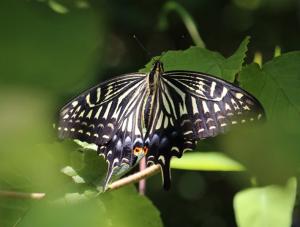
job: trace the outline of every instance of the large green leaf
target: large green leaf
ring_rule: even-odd
[[[261,69],[257,65],[253,64],[244,68],[240,75],[240,81],[242,86],[247,90],[254,94],[262,103],[266,111],[267,121],[265,125],[259,128],[246,128],[234,131],[224,141],[224,146],[231,156],[243,163],[252,174],[258,177],[259,182],[265,184],[276,183],[285,181],[287,177],[293,176],[296,172],[299,166],[300,156],[298,151],[300,144],[299,140],[300,134],[299,128],[300,122],[299,114],[300,100],[298,93],[300,89],[300,52],[291,52],[275,58],[267,63]]]
[[[162,226],[159,212],[147,198],[138,194],[133,186],[128,186],[113,192],[97,195],[93,192],[75,193],[69,194],[60,200],[54,201],[44,201],[34,205],[31,209],[27,211],[26,215],[20,218],[18,225],[23,227],[40,226],[69,226],[80,227],[84,226],[95,227],[103,226],[120,227],[137,227],[141,226],[150,227],[158,227]],[[141,211],[148,211],[144,213],[138,213]]]
[[[26,215],[20,218],[18,222],[18,226],[22,227],[43,226],[47,227],[58,226],[72,226],[77,227],[88,226],[92,227],[105,226],[109,226],[109,221],[106,215],[105,208],[102,203],[98,198],[93,200],[83,201],[76,203],[68,204],[58,204],[45,201],[40,202],[33,205],[31,209],[27,211]]]
[[[262,70],[255,64],[246,67],[241,71],[240,78],[241,86],[257,96],[262,103],[267,113],[268,120],[276,120],[280,118],[287,119],[292,118],[299,118],[300,106],[300,98],[299,94],[300,86],[300,51],[294,51],[277,57],[263,65]]]
[[[300,100],[298,94],[300,87],[300,52],[293,52],[279,56],[262,66],[262,68],[255,64],[250,65],[244,68],[240,75],[240,81],[242,86],[247,90],[254,94],[262,103],[266,111],[267,117],[267,122],[264,126],[257,128],[243,128],[230,135],[224,143],[226,148],[231,155],[244,164],[247,168],[258,180],[258,184],[282,183],[289,177],[295,175],[299,167],[300,156],[298,151],[300,144],[299,139],[300,135],[299,126],[300,121],[299,116],[299,112]],[[234,201],[236,217],[239,227],[251,227],[270,226],[287,227],[291,226],[292,209],[294,205],[296,190],[296,181],[292,178],[285,187],[273,186],[251,189],[238,193]]]
[[[188,152],[190,153],[185,153],[180,159],[176,158],[173,158],[171,162],[171,168],[177,169],[192,170],[216,171],[241,171],[245,169],[242,165],[226,156],[226,155],[219,152]]]
[[[107,210],[107,214],[110,219],[113,226],[120,226],[129,227],[134,226],[138,227],[141,226],[158,227],[163,226],[160,218],[160,214],[158,210],[154,206],[150,200],[146,197],[138,194],[134,186],[126,186],[126,187],[107,193],[102,194],[102,201],[104,201]]]
[[[228,58],[223,57],[221,54],[203,48],[197,47],[192,47],[186,50],[182,51],[169,51],[162,55],[161,60],[164,64],[165,71],[174,70],[183,70],[203,72],[206,73],[223,78],[224,79],[233,82],[236,74],[241,70],[244,60],[247,49],[247,45],[249,41],[249,37],[246,37],[234,54]],[[140,70],[144,72],[149,72],[152,67],[152,61],[147,64],[145,69]]]
[[[292,213],[296,195],[296,190],[297,182],[294,177],[287,182],[286,186],[278,186],[274,185],[265,187],[247,189],[236,194],[234,201],[234,207],[236,218],[237,223],[239,227],[264,227],[268,226],[277,227],[290,227],[292,223]]]

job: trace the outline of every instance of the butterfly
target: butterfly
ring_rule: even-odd
[[[107,161],[108,168],[104,184],[106,190],[114,176],[119,176],[131,169],[144,157],[148,166],[155,164],[160,164],[164,189],[168,189],[171,183],[170,166],[170,161],[173,156],[180,158],[184,152],[193,150],[199,140],[217,135],[226,132],[231,126],[243,123],[261,121],[265,115],[263,107],[256,98],[241,88],[223,80],[207,74],[197,72],[180,70],[164,72],[163,63],[159,60],[155,60],[152,69],[149,73],[135,73],[125,74],[106,81],[86,91],[68,103],[61,109],[58,130],[59,138],[69,138],[89,144]]]

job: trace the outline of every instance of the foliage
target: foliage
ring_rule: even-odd
[[[219,152],[203,152],[199,153],[193,152],[188,152],[190,153],[185,153],[185,154],[181,159],[173,158],[171,164],[171,168],[178,169],[190,170],[211,171],[239,171],[244,170],[244,167],[239,163],[229,158],[225,155]]]
[[[51,124],[56,121],[53,115],[66,100],[62,100],[61,96],[70,97],[96,81],[95,76],[102,67],[95,64],[109,55],[103,49],[106,38],[105,9],[95,6],[96,10],[86,0],[68,1],[41,0],[37,1],[15,1],[4,1],[0,9],[1,36],[0,41],[0,58],[2,62],[0,69],[0,161],[0,226],[158,226],[162,226],[163,222],[175,220],[184,213],[184,209],[177,209],[178,217],[167,217],[168,213],[158,210],[148,197],[139,195],[133,185],[110,192],[102,193],[99,187],[106,171],[106,164],[96,153],[89,150],[81,150],[70,141],[58,142]],[[175,9],[180,14],[194,40],[198,40],[198,46],[189,48],[185,50],[167,51],[160,56],[166,70],[186,70],[199,71],[220,77],[231,82],[238,81],[241,87],[253,94],[262,102],[267,114],[267,122],[263,126],[238,129],[227,135],[213,140],[215,147],[207,149],[200,143],[196,152],[186,153],[182,159],[174,159],[171,166],[175,169],[201,171],[242,171],[243,180],[231,179],[240,191],[234,196],[234,206],[236,222],[239,227],[257,227],[274,226],[287,227],[291,225],[297,185],[296,179],[289,177],[297,176],[299,163],[299,115],[300,99],[298,94],[300,77],[300,52],[296,51],[285,53],[274,58],[261,66],[254,63],[246,64],[245,60],[248,49],[249,37],[245,38],[231,56],[225,57],[219,53],[202,47],[202,39],[196,30],[195,20],[178,3],[169,2],[162,7],[160,22],[167,27],[166,14]],[[185,191],[184,198],[191,200],[201,199],[195,187],[202,179],[195,171],[193,177],[184,179],[178,191]],[[2,195],[3,191],[10,191],[30,193],[41,192],[46,193],[46,197],[41,200],[25,199],[17,196],[7,197]],[[256,183],[249,188],[241,181],[250,181],[250,177],[256,179]],[[153,65],[151,60],[141,71],[148,72]],[[195,220],[199,223],[205,214],[195,213]],[[169,196],[159,188],[155,193],[162,197]],[[216,217],[213,223],[205,226],[222,226]],[[12,9],[19,20],[11,20]],[[186,212],[199,212],[191,206]],[[207,207],[215,200],[208,197]],[[115,52],[123,52],[121,43]],[[118,59],[114,53],[110,53],[114,59]],[[187,183],[196,179],[198,182]],[[141,19],[136,23],[144,23]]]
[[[296,151],[299,146],[299,128],[297,123],[299,120],[299,112],[298,108],[300,104],[297,93],[299,84],[300,73],[300,52],[295,52],[284,54],[263,65],[261,70],[257,65],[253,64],[246,66],[241,69],[247,48],[248,39],[244,40],[237,51],[230,57],[226,59],[217,53],[204,49],[198,47],[194,47],[184,51],[170,51],[164,54],[160,59],[166,64],[166,70],[172,70],[181,69],[199,71],[215,75],[222,78],[233,82],[235,74],[241,71],[238,80],[241,86],[256,96],[262,103],[265,108],[268,121],[262,128],[242,128],[230,134],[223,143],[232,156],[235,157],[244,164],[254,176],[258,177],[260,183],[266,184],[279,183],[285,182],[287,178],[296,174],[299,161],[299,156]],[[289,226],[291,222],[291,215],[292,209],[286,209],[283,202],[282,207],[279,199],[291,196],[289,202],[289,206],[293,206],[295,196],[296,186],[277,195],[273,190],[267,190],[264,192],[266,196],[275,197],[279,202],[274,206],[257,207],[253,206],[254,211],[252,213],[257,219],[274,220],[275,217],[273,212],[259,212],[263,209],[268,210],[272,207],[286,219],[279,226]],[[220,161],[220,157],[210,153],[185,154],[182,163],[178,159],[172,167],[190,170],[207,170],[205,159],[198,162],[203,156],[210,159],[215,165],[211,170],[225,170],[229,167],[224,164],[225,160]],[[239,202],[236,211],[239,215],[240,210],[246,209],[247,203]],[[243,198],[247,201],[255,201],[251,193],[248,194],[244,193]],[[241,227],[251,224],[245,215],[241,216],[248,221],[238,221]],[[267,226],[262,222],[257,222],[255,226]],[[265,163],[269,163],[266,170]],[[230,167],[232,168],[236,167],[236,164]],[[147,66],[149,71],[150,62]]]
[[[247,189],[238,193],[235,197],[234,201],[234,205],[236,212],[237,222],[239,226],[244,227],[269,226],[278,227],[287,226],[291,226],[292,223],[291,218],[291,212],[292,212],[296,194],[296,179],[290,179],[284,187],[276,186],[270,186],[259,188],[255,188]]]

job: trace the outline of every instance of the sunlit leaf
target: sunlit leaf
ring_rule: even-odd
[[[185,153],[180,159],[174,158],[172,159],[171,164],[171,168],[177,169],[192,170],[216,171],[241,171],[245,169],[242,165],[226,156],[226,155],[219,152],[191,152],[189,153]]]
[[[298,150],[300,145],[299,139],[300,135],[299,127],[300,121],[300,98],[299,94],[300,86],[300,52],[291,52],[275,58],[264,65],[261,69],[255,64],[245,67],[240,74],[240,78],[241,86],[255,95],[262,103],[266,111],[267,120],[263,127],[255,128],[244,128],[240,130],[236,130],[227,137],[223,145],[232,157],[244,164],[249,171],[258,178],[258,182],[263,184],[280,183],[284,182],[289,177],[294,176],[299,167],[300,157]]]
[[[150,201],[144,196],[139,195],[134,187],[132,185],[107,193],[101,194],[88,190],[82,193],[76,192],[66,194],[64,197],[49,203],[45,203],[42,205],[38,205],[31,209],[23,220],[20,222],[21,226],[26,226],[34,221],[34,223],[38,223],[37,227],[43,225],[56,226],[71,226],[69,225],[81,227],[83,222],[89,219],[86,225],[91,227],[96,226],[108,226],[137,227],[141,226],[148,227],[158,227],[162,226],[159,212]],[[60,219],[56,220],[53,220],[46,216],[47,212],[52,212],[52,208],[63,213],[59,215]],[[137,215],[136,211],[143,211],[147,211],[148,212],[142,215]],[[57,215],[55,210],[53,214]],[[80,207],[82,207],[81,213],[80,211]],[[59,223],[56,225],[53,223]]]
[[[107,213],[107,217],[111,219],[112,226],[133,227],[132,226],[137,227],[141,226],[148,227],[159,227],[163,226],[162,222],[160,218],[160,214],[151,201],[144,196],[138,194],[134,186],[128,186],[118,190],[107,193],[101,194],[100,198],[101,197],[105,204],[108,211],[114,211]],[[146,213],[142,212],[146,211]],[[143,213],[136,213],[141,212]]]
[[[299,80],[300,80],[300,51],[294,51],[277,57],[263,65],[262,69],[260,69],[255,65],[251,65],[244,68],[241,73],[240,78],[241,86],[255,95],[261,101],[267,112],[268,119],[289,118],[292,116],[299,116],[300,108],[300,98],[299,94],[300,86]]]
[[[17,225],[21,227],[40,226],[50,227],[55,226],[70,226],[79,227],[86,226],[93,227],[104,226],[108,226],[109,221],[105,213],[105,209],[102,203],[97,199],[92,200],[82,201],[76,203],[64,203],[66,204],[51,203],[44,201],[36,204],[27,212],[25,216],[20,219]]]
[[[210,74],[224,79],[233,82],[236,74],[241,70],[244,59],[246,55],[247,47],[249,41],[249,37],[246,37],[234,54],[228,58],[223,57],[221,54],[205,49],[198,47],[192,47],[186,50],[182,51],[169,51],[164,54],[161,58],[161,60],[164,64],[165,71],[174,70],[181,70],[196,71]],[[145,69],[140,71],[149,72],[152,67],[152,61],[147,64]]]
[[[291,178],[285,186],[281,186],[275,185],[258,188],[247,189],[236,194],[234,201],[234,206],[236,218],[239,227],[264,227],[268,226],[277,227],[290,227],[292,223],[292,213],[296,195],[296,190],[297,182],[295,178]]]

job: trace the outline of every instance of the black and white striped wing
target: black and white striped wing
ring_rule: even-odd
[[[218,135],[218,134],[223,132],[233,125],[259,120],[265,116],[264,109],[258,100],[246,91],[232,84],[209,75],[192,72],[176,71],[174,72],[166,72],[163,76],[163,81],[173,88],[176,95],[183,109],[183,112],[179,113],[179,117],[181,118],[187,115],[189,119],[193,124],[192,131],[195,139],[201,139]]]
[[[251,95],[240,88],[220,79],[207,75],[194,72],[177,71],[163,73],[160,82],[160,89],[157,100],[155,119],[148,136],[148,140],[150,151],[147,157],[148,164],[157,163],[161,165],[163,171],[164,187],[168,189],[170,182],[170,174],[169,170],[170,160],[172,156],[180,157],[184,151],[194,149],[197,140],[215,136],[224,132],[233,125],[259,120],[264,117],[264,111],[260,103]]]
[[[135,143],[142,141],[141,112],[142,101],[145,95],[145,74],[134,73],[136,74],[127,74],[102,83],[86,91],[63,107],[60,112],[60,118],[58,128],[58,133],[60,138],[70,138],[85,142],[94,145],[94,148],[104,157],[108,164],[108,170],[105,185],[106,186],[115,170],[120,167],[124,167],[129,168],[134,164],[135,160],[133,160],[132,149]]]

